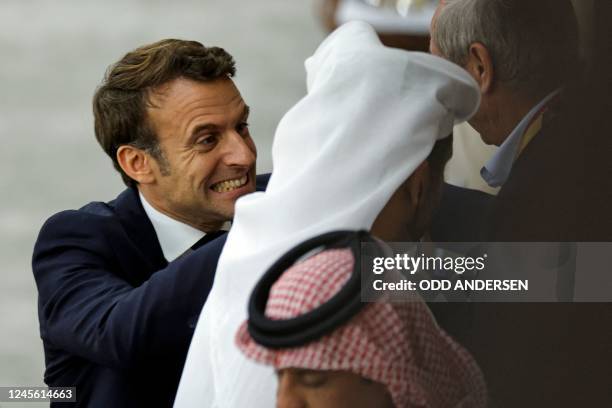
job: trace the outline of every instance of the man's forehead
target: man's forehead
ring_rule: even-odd
[[[154,109],[159,109],[165,100],[170,88],[170,82],[168,82],[148,90],[146,98],[146,102],[147,108]]]
[[[229,77],[223,77],[205,81],[194,80],[186,77],[178,77],[148,90],[147,107],[153,109],[157,109],[161,108],[170,100],[177,103],[186,102],[186,98],[196,98],[204,101],[209,100],[213,103],[239,104],[243,104],[241,95],[234,83]]]
[[[150,92],[147,108],[147,117],[150,124],[155,128],[160,140],[170,135],[179,135],[186,138],[203,129],[228,126],[239,120],[246,120],[249,110],[231,79],[226,78],[209,81],[198,81],[182,78],[177,78]]]

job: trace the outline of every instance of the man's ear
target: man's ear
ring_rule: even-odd
[[[407,189],[411,208],[414,210],[423,205],[426,200],[426,196],[428,192],[430,177],[430,169],[428,161],[426,160],[422,162],[408,179],[404,187]]]
[[[467,62],[465,68],[476,81],[479,85],[482,94],[487,94],[493,89],[494,73],[493,60],[487,48],[481,43],[474,43],[470,45]]]
[[[116,154],[117,160],[123,171],[131,178],[141,184],[148,184],[155,181],[155,176],[152,170],[151,158],[144,150],[128,145],[121,145]]]

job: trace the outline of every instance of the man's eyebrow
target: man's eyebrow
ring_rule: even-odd
[[[201,123],[203,124],[196,125],[191,131],[185,143],[188,146],[194,145],[199,135],[206,131],[212,132],[218,129],[217,125],[210,123]]]
[[[192,138],[196,136],[199,133],[206,130],[213,130],[217,129],[217,125],[210,123],[203,123],[205,124],[200,124],[196,126],[192,129],[190,137]]]
[[[219,129],[217,125],[212,123],[204,123],[198,125],[193,128],[190,134],[190,141],[192,141],[197,135],[203,131]],[[247,119],[250,113],[250,107],[245,104],[243,111],[240,117],[242,121]]]
[[[301,376],[310,374],[315,373],[319,373],[320,370],[311,369],[295,367],[293,368],[296,375]]]

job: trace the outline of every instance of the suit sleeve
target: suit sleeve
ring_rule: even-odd
[[[39,313],[41,336],[53,346],[96,363],[114,368],[128,369],[155,358],[184,360],[198,315],[211,288],[218,259],[225,240],[224,234],[191,254],[170,263],[167,267],[156,272],[144,283],[136,287],[120,278],[114,269],[119,267],[112,255],[111,248],[99,234],[105,227],[102,221],[72,211],[58,214],[50,219],[41,230],[33,254],[33,271],[39,291]]]

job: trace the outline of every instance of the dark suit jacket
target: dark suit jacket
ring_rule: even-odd
[[[42,227],[34,249],[33,270],[39,293],[39,309],[40,331],[44,346],[46,364],[45,381],[49,386],[76,386],[77,404],[65,404],[72,407],[170,407],[173,401],[190,341],[201,309],[211,288],[218,259],[226,238],[227,233],[211,241],[192,253],[170,263],[165,261],[153,227],[142,207],[137,190],[129,188],[109,203],[93,202],[78,210],[63,211],[51,217]],[[263,189],[269,176],[258,177],[258,189]]]
[[[431,234],[433,242],[451,242],[455,243],[472,242],[481,242],[483,239],[483,233],[488,216],[495,196],[476,190],[459,187],[445,183],[442,189],[442,193],[439,205],[432,219]]]
[[[612,308],[610,304],[544,303],[474,303],[433,305],[442,320],[441,325],[462,342],[475,356],[485,375],[493,407],[542,407],[609,406],[612,402],[610,364],[612,360],[612,332],[611,328]],[[580,125],[546,118],[544,128],[533,140],[515,162],[510,176],[497,196],[484,205],[479,193],[453,188],[443,201],[433,238],[442,241],[470,241],[501,242],[550,242],[608,240],[612,239],[609,213],[600,209],[596,199],[582,200],[605,189],[606,182],[599,172],[592,170],[591,158],[583,155],[587,142],[579,137]],[[472,219],[481,231],[474,231],[467,219]],[[594,216],[598,223],[587,221]]]
[[[584,167],[575,142],[570,146],[561,137],[564,130],[559,122],[558,102],[545,114],[543,128],[535,138],[530,142],[513,164],[511,173],[497,195],[493,196],[474,190],[449,185],[445,185],[439,209],[433,221],[432,236],[437,242],[488,242],[541,241],[555,242],[576,240],[573,233],[576,229],[579,222],[576,210],[580,170]]]

